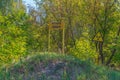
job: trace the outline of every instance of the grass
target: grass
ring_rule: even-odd
[[[96,66],[91,63],[87,61],[86,62],[76,58],[72,56],[65,55],[52,53],[38,53],[30,55],[27,57],[22,59],[22,60],[15,64],[13,64],[6,68],[7,67],[2,68],[0,71],[0,80],[120,80],[120,72],[112,70],[109,70],[108,68],[101,66]]]

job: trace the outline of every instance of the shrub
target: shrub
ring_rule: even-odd
[[[82,38],[78,40],[77,39],[75,46],[74,47],[70,49],[71,54],[76,57],[81,59],[82,60],[94,60],[97,56],[97,55],[94,48],[92,48],[90,42],[87,40],[83,38]]]
[[[5,63],[3,64],[18,60],[22,55],[26,54],[26,42],[27,38],[25,34],[25,31],[23,27],[25,27],[23,24],[22,16],[23,18],[24,14],[25,13],[21,13],[21,16],[19,12],[19,15],[12,13],[14,14],[9,14],[6,16],[0,15],[0,63]]]

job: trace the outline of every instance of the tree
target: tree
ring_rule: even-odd
[[[115,48],[114,50],[114,42],[118,42],[113,40],[116,39],[119,35],[119,23],[118,23],[119,21],[117,17],[119,17],[118,7],[120,7],[115,5],[117,5],[117,1],[115,0],[109,0],[99,1],[95,0],[93,3],[92,0],[90,5],[92,5],[90,9],[90,14],[92,14],[91,16],[92,22],[93,20],[94,33],[99,32],[101,32],[103,37],[103,42],[99,43],[98,46],[99,53],[101,62],[102,64],[106,64],[106,65],[110,64],[111,61],[115,54],[116,50]],[[111,56],[110,54],[111,52]]]
[[[5,8],[4,10],[0,15],[0,60],[1,64],[0,65],[8,63],[15,62],[21,58],[21,56],[26,55],[27,53],[27,46],[26,48],[27,42],[27,37],[26,33],[27,25],[26,21],[28,17],[25,12],[24,10],[20,9],[15,10],[13,7],[11,9],[11,5],[9,9],[8,9]],[[0,9],[2,9],[8,5],[10,3],[6,4],[6,6],[5,5]],[[4,11],[6,12],[8,11],[8,13],[4,14]],[[6,1],[8,0],[5,0],[2,2]],[[9,11],[7,10],[10,10],[10,13]],[[12,4],[11,2],[10,4]]]

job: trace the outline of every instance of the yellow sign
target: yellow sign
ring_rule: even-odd
[[[100,32],[98,32],[95,36],[93,40],[95,41],[99,41],[102,42],[103,40],[102,36]]]
[[[63,29],[63,25],[64,26],[62,22],[55,22],[53,23],[49,23],[48,25],[50,30],[54,29],[55,30],[59,29]]]

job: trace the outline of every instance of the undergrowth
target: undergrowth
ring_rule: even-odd
[[[39,53],[37,54],[31,55],[25,58],[24,58],[17,63],[16,64],[12,64],[8,67],[4,67],[0,69],[0,80],[120,80],[120,73],[119,71],[109,70],[108,68],[101,66],[95,66],[94,64],[87,61],[86,62],[72,56],[65,55],[61,54],[49,53]],[[60,66],[63,65],[60,69],[59,66],[60,63]],[[51,69],[51,73],[50,71]],[[56,67],[57,66],[59,67]]]

